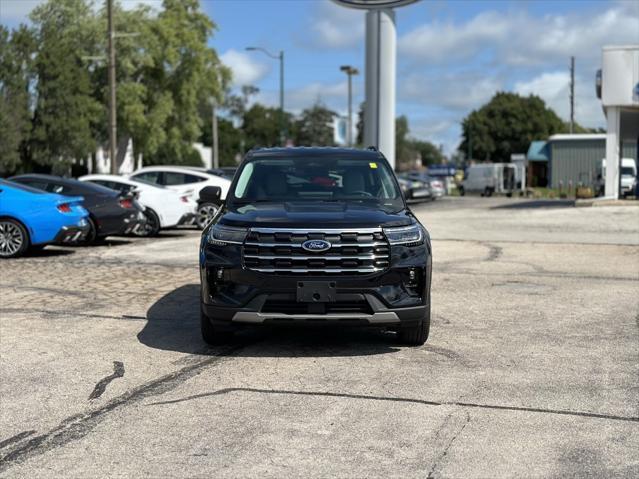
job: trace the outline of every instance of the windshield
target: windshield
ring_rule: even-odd
[[[621,169],[621,175],[624,176],[635,176],[635,170],[631,167],[626,167],[622,166]]]
[[[404,203],[393,174],[386,162],[344,158],[320,158],[316,159],[302,158],[279,159],[271,158],[257,159],[246,163],[240,173],[232,193],[229,197],[229,204],[245,204],[258,202],[335,201],[352,202],[379,207],[385,210],[397,211],[403,209]]]

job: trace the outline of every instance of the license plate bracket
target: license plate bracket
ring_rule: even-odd
[[[336,285],[335,281],[297,281],[297,293],[296,297],[298,302],[318,303],[335,302],[336,300]]]

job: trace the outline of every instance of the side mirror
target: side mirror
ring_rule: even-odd
[[[199,198],[202,203],[213,203],[217,204],[221,203],[221,188],[218,186],[205,186],[199,193]]]

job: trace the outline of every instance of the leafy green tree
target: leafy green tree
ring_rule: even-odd
[[[553,134],[565,131],[565,125],[555,112],[546,106],[542,99],[534,95],[523,97],[514,93],[498,92],[489,102],[478,110],[472,112],[462,121],[463,140],[459,147],[460,151],[466,152],[472,149],[472,158],[497,162],[509,162],[511,153],[521,153],[527,151],[531,141],[546,138]]]
[[[425,166],[443,163],[446,158],[439,147],[430,142],[420,140],[412,139],[409,140],[411,149],[416,152],[421,159],[422,166]]]
[[[206,45],[215,28],[214,23],[199,9],[199,0],[164,0],[162,11],[150,21],[147,49],[149,56],[148,62],[141,71],[147,91],[145,98],[152,122],[152,134],[142,134],[136,135],[146,161],[154,163],[191,163],[194,159],[192,144],[200,137],[202,125],[198,110],[199,105],[206,104],[213,98],[219,103],[226,84],[230,76],[229,71],[222,66],[215,51]]]
[[[251,106],[244,115],[242,127],[245,137],[245,146],[246,150],[256,147],[270,147],[280,145],[280,125],[279,123],[280,113],[278,108],[272,108],[256,103]],[[293,125],[292,116],[289,112],[284,112],[285,124],[289,133],[294,130]]]
[[[99,33],[92,8],[83,0],[59,0],[48,2],[34,9],[30,16],[33,26],[38,49],[34,61],[34,71],[37,76],[35,108],[30,146],[30,158],[39,165],[69,164],[74,159],[84,159],[95,150],[96,142],[92,128],[99,121],[103,106],[92,94],[89,71],[83,57],[93,53]]]
[[[296,126],[293,138],[296,145],[305,146],[334,146],[333,129],[333,120],[335,113],[327,108],[320,102],[317,101],[312,107],[303,110],[296,122]]]
[[[360,103],[357,115],[357,120],[356,127],[357,131],[356,140],[356,145],[362,147],[370,145],[364,145],[364,114],[365,102]]]
[[[4,27],[0,25],[0,174],[9,174],[17,171],[24,162],[28,153],[28,143],[31,127],[30,89],[33,81],[33,64],[32,57],[36,47],[32,31],[23,25],[11,33]]]

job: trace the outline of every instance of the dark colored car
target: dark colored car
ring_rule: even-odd
[[[91,242],[110,235],[121,235],[130,233],[143,226],[146,220],[143,209],[133,197],[95,184],[50,175],[29,174],[13,177],[11,180],[37,189],[66,196],[83,196],[82,204],[89,212],[90,231],[86,238],[86,242]]]
[[[405,174],[400,174],[398,177],[398,183],[407,200],[428,200],[432,199],[432,194],[429,182],[411,178]]]
[[[241,164],[219,213],[203,232],[200,249],[201,297],[201,329],[204,340],[209,343],[223,341],[239,327],[249,325],[284,325],[293,324],[379,327],[396,331],[404,344],[421,345],[427,340],[430,326],[430,295],[432,260],[429,234],[407,206],[392,170],[383,155],[374,149],[365,150],[330,148],[275,148],[250,151]],[[221,193],[217,187],[206,187],[200,194],[209,202]]]

